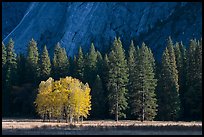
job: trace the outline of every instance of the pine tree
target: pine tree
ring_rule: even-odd
[[[157,107],[158,107],[156,95],[155,91],[157,84],[157,79],[155,77],[155,72],[156,70],[154,57],[152,52],[150,48],[148,48],[145,46],[143,47],[146,47],[146,52],[147,56],[144,60],[146,59],[146,64],[144,65],[144,69],[146,73],[146,80],[145,78],[146,86],[146,92],[144,100],[145,98],[144,118],[147,120],[154,120],[154,119],[157,114]]]
[[[155,93],[155,89],[157,80],[155,78],[155,63],[153,55],[150,49],[148,49],[146,45],[142,42],[142,47],[136,51],[133,47],[134,46],[130,46],[129,57],[129,62],[130,70],[132,71],[129,71],[131,76],[129,80],[129,81],[133,81],[129,84],[131,90],[129,91],[130,97],[130,101],[132,114],[133,114],[139,119],[142,121],[147,120],[153,120],[156,114],[157,108],[157,102]]]
[[[75,75],[76,78],[82,80],[80,81],[84,82],[84,56],[82,50],[81,46],[80,48],[79,46],[78,55],[76,59]]]
[[[102,76],[104,61],[103,63],[103,58],[100,52],[98,50],[97,53],[97,58],[96,69],[96,73],[101,77]]]
[[[60,73],[61,73],[59,67],[60,69],[59,55],[61,51],[61,47],[59,42],[58,42],[55,47],[54,52],[53,60],[52,67],[52,75],[54,79],[58,79],[60,76],[59,77]]]
[[[17,80],[15,76],[17,75],[17,65],[16,54],[14,50],[14,42],[10,37],[10,39],[6,48],[6,56],[5,73],[5,82],[3,96],[3,111],[4,109],[3,113],[4,115],[8,115],[10,111],[11,93],[12,86],[16,85],[17,84]]]
[[[63,66],[62,64],[62,68],[63,76],[67,76],[69,73],[69,61],[65,48],[62,48],[62,61],[61,59]]]
[[[194,97],[195,99],[196,93],[194,85],[198,82],[195,81],[196,74],[195,70],[196,71],[195,54],[196,46],[197,45],[196,40],[190,40],[190,44],[187,50],[187,72],[186,85],[187,89],[184,95],[185,101],[185,117],[188,119],[192,119],[192,108],[196,107],[195,106],[195,103],[193,99]],[[197,104],[196,105],[197,107]]]
[[[128,71],[127,62],[125,58],[125,54],[119,37],[118,39],[115,38],[112,49],[109,55],[109,62],[110,60],[109,67],[110,67],[108,75],[108,87],[109,93],[108,97],[110,106],[110,112],[115,115],[115,120],[118,121],[118,118],[121,117],[125,117],[124,110],[126,110],[127,106],[127,101],[126,97],[127,95],[127,91],[128,75]]]
[[[178,74],[175,57],[173,46],[173,43],[170,37],[169,38],[167,44],[167,46],[162,56],[162,67],[160,79],[161,89],[158,94],[158,102],[159,106],[158,111],[159,118],[162,120],[177,120],[179,116],[180,112],[180,101],[179,94],[178,89],[179,91],[178,78]]]
[[[104,112],[105,108],[105,103],[104,99],[105,99],[104,95],[104,91],[101,79],[99,75],[97,75],[91,91],[92,99],[91,97],[92,107],[91,116],[95,118],[104,118],[105,110]]]
[[[36,41],[32,38],[30,42],[29,43],[28,47],[27,62],[27,80],[30,82],[34,82],[32,83],[37,84],[38,80],[39,82],[40,72],[40,68],[39,63],[40,59],[39,56],[38,49]]]
[[[135,80],[136,76],[134,70],[135,72],[136,66],[136,58],[135,60],[136,56],[136,51],[133,41],[131,41],[131,44],[129,48],[128,64],[129,72],[129,91],[128,89],[129,94],[132,94],[133,93],[134,85],[136,81]]]
[[[196,45],[197,46],[196,40],[191,40],[190,43],[189,47],[187,51],[187,69],[188,67],[187,71],[188,69],[187,74],[187,85],[190,85],[188,86],[195,84],[194,82],[196,81],[194,81],[195,79],[196,63],[195,58],[196,54],[195,56]]]
[[[85,68],[84,78],[86,81],[87,82],[92,86],[93,83],[95,79],[96,75],[96,71],[97,67],[96,69],[97,61],[97,53],[96,51],[93,43],[91,43],[90,51],[89,52],[86,59],[85,63],[85,67],[84,70]]]
[[[103,65],[102,69],[103,67],[102,77],[101,78],[103,82],[106,86],[106,90],[107,89],[108,77],[108,72],[110,68],[109,69],[109,64],[110,62],[108,58],[108,56],[106,53],[104,56],[103,63]]]
[[[69,61],[69,75],[73,77],[75,77],[74,74],[75,65],[76,61],[76,56],[74,54],[73,60],[70,56]]]
[[[129,69],[129,73],[130,73],[129,77],[133,76],[133,74],[131,74],[135,68],[135,61],[136,51],[133,41],[131,41],[131,44],[129,48],[128,64]]]
[[[136,50],[135,51],[135,56],[134,58],[135,62],[134,67],[135,69],[132,68],[131,76],[132,75],[134,76],[129,80],[133,82],[129,84],[131,85],[132,83],[132,87],[133,89],[129,91],[130,97],[130,103],[131,113],[138,119],[142,121],[144,120],[144,94],[145,88],[144,90],[145,84],[144,86],[145,81],[144,76],[145,76],[143,68],[143,63],[142,54],[142,50],[137,46]]]
[[[198,40],[197,46],[195,51],[197,56],[196,56],[195,60],[196,62],[196,67],[197,65],[196,69],[197,74],[196,72],[197,75],[196,77],[197,79],[197,81],[202,82],[202,38],[199,42]]]
[[[188,120],[198,120],[202,119],[201,113],[202,114],[201,110],[202,106],[202,79],[201,81],[202,73],[202,40],[200,43],[198,40],[198,43],[195,39],[190,41],[190,45],[188,49],[187,50],[187,72],[186,85],[186,89],[187,89],[184,95],[185,103],[185,115]]]
[[[3,111],[2,115],[4,116],[6,113],[6,111],[8,111],[6,104],[7,103],[6,100],[7,99],[6,96],[5,86],[6,82],[5,83],[5,78],[6,74],[5,76],[6,69],[5,68],[7,56],[7,53],[6,48],[3,42],[2,43],[2,97],[3,95],[2,100],[2,113]]]
[[[105,106],[105,110],[104,110],[106,115],[104,116],[107,118],[109,118],[109,104],[108,93],[109,95],[108,86],[108,73],[110,68],[109,63],[110,63],[108,57],[107,53],[106,55],[105,53],[103,60],[102,68],[101,77],[102,82],[104,91],[105,93],[104,92],[105,99],[104,97]]]
[[[59,79],[60,77],[64,77],[68,75],[69,71],[68,73],[69,67],[69,61],[67,56],[66,51],[63,47],[62,49],[61,46],[59,42],[58,42],[56,46],[55,47],[53,61],[53,68],[52,72],[53,76],[55,79]]]
[[[51,71],[51,64],[49,54],[46,46],[45,44],[43,51],[41,55],[41,65],[40,63],[41,67],[40,65],[41,71],[40,75],[41,73],[41,79],[44,80],[48,79],[50,75]]]
[[[11,39],[10,39],[8,44],[6,48],[7,50],[7,54],[6,69],[6,85],[11,86],[11,85],[15,85],[16,83],[17,82],[15,77],[14,76],[16,75],[17,67],[17,63],[16,54],[14,50],[14,41]]]
[[[202,120],[202,38],[201,40],[197,42],[196,51],[195,49],[196,54],[195,52],[196,58],[195,56],[196,70],[196,75],[195,79],[196,83],[194,86],[195,86],[196,92],[197,93],[194,101],[197,106],[195,111],[194,109],[192,112],[193,116],[196,120]]]
[[[182,43],[182,42],[180,43],[176,43],[175,47],[174,47],[176,62],[176,64],[178,72],[178,78],[179,90],[181,105],[181,115],[180,119],[183,119],[184,117],[185,112],[184,111],[184,93],[186,89],[185,90],[186,76],[186,51]]]
[[[2,70],[5,66],[6,62],[6,48],[4,44],[3,43],[2,41]]]
[[[128,91],[128,98],[129,96],[128,102],[129,108],[128,106],[128,111],[127,111],[130,116],[131,114],[131,110],[132,112],[131,105],[132,102],[131,97],[133,92],[134,94],[134,87],[136,83],[135,79],[136,81],[135,75],[136,77],[135,73],[136,65],[136,50],[133,42],[132,40],[129,48],[128,56],[128,60],[129,76]]]
[[[6,48],[4,44],[3,43],[2,41],[2,88],[4,91],[5,79],[5,75],[6,69],[5,68],[7,57]]]
[[[20,86],[25,83],[26,83],[26,71],[25,73],[26,67],[26,59],[24,55],[20,53],[20,54],[17,55],[17,67],[18,81],[18,85]]]

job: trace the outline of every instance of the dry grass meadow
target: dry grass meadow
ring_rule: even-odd
[[[9,134],[13,135],[17,134],[26,135],[202,135],[202,122],[175,122],[167,121],[169,122],[157,121],[147,121],[143,122],[130,120],[122,120],[118,122],[116,122],[112,120],[107,120],[83,121],[83,123],[79,122],[80,123],[73,123],[71,124],[63,122],[59,123],[55,121],[49,122],[42,122],[42,120],[36,119],[2,119],[2,134],[5,135],[9,135]]]

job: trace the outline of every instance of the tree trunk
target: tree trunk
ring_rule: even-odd
[[[68,117],[66,115],[66,119],[65,117],[66,120],[66,124],[68,121]]]
[[[118,122],[118,90],[116,85],[116,102],[115,115],[115,121]]]
[[[72,116],[70,116],[70,123],[72,123]]]
[[[45,122],[45,114],[43,114],[43,122]]]
[[[67,124],[67,120],[68,116],[66,110],[65,113],[65,118]]]
[[[70,123],[70,117],[71,116],[67,115],[67,122],[69,120]]]
[[[48,110],[48,117],[50,123],[50,112]]]
[[[115,117],[115,121],[119,122],[118,121],[118,102],[116,102],[116,108]]]
[[[117,93],[116,98],[116,108],[115,117],[115,121],[118,122],[118,91],[116,86],[116,95]]]
[[[144,120],[144,114],[145,116],[144,112],[145,114],[144,107],[144,91],[142,94],[142,123]]]
[[[83,117],[82,115],[81,122],[83,122]]]
[[[58,122],[60,123],[60,118],[58,118]]]

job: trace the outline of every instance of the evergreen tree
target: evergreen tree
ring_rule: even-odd
[[[180,70],[182,66],[182,62],[181,64],[182,60],[181,53],[179,44],[177,41],[174,47],[175,55],[176,63],[178,71],[179,74],[179,70]]]
[[[196,57],[195,59],[196,63],[196,67],[197,65],[196,70],[197,74],[196,72],[197,75],[196,77],[197,79],[195,80],[201,82],[201,83],[199,83],[200,85],[202,83],[202,40],[201,38],[200,42],[199,40],[195,51],[197,56]]]
[[[2,70],[5,66],[6,62],[6,48],[4,44],[3,43],[2,41]]]
[[[26,66],[26,59],[24,55],[20,53],[20,54],[17,55],[17,67],[18,81],[18,85],[20,86],[25,83],[26,83],[26,72],[25,74]]]
[[[96,76],[96,72],[97,66],[96,68],[97,62],[97,53],[95,49],[94,45],[92,42],[90,49],[90,50],[87,56],[85,63],[85,69],[84,78],[86,81],[87,82],[91,85],[89,86],[92,86]]]
[[[110,68],[109,69],[109,64],[110,62],[108,58],[108,55],[106,54],[105,53],[103,61],[103,65],[102,70],[103,68],[102,77],[101,78],[103,82],[106,86],[106,90],[107,89],[108,77],[108,72]]]
[[[128,71],[127,62],[125,58],[125,54],[119,37],[118,39],[115,38],[112,49],[109,55],[109,59],[110,63],[109,64],[108,81],[108,87],[109,93],[108,97],[110,106],[110,112],[115,115],[115,120],[118,121],[118,118],[121,117],[125,117],[124,110],[126,110],[127,106],[127,98],[126,100],[127,88],[126,88],[128,81]]]
[[[55,47],[54,52],[53,60],[52,67],[52,75],[54,79],[57,79],[61,76],[59,76],[61,72],[60,69],[60,64],[59,60],[60,62],[59,55],[61,51],[61,47],[59,42],[58,42]]]
[[[66,77],[64,76],[68,75],[69,71],[68,73],[69,67],[69,61],[67,56],[66,51],[63,47],[62,49],[61,46],[59,42],[58,42],[56,46],[55,47],[53,61],[53,71],[52,73],[54,78],[57,79],[61,78],[62,77]]]
[[[180,43],[176,43],[175,47],[174,48],[175,54],[176,64],[178,72],[178,78],[179,90],[181,105],[181,115],[180,119],[183,119],[184,117],[185,112],[184,111],[184,93],[186,89],[185,90],[186,76],[186,51],[182,43],[182,42]]]
[[[75,64],[76,60],[76,56],[74,54],[73,60],[70,56],[69,61],[69,74],[71,77],[75,77],[74,74]]]
[[[146,94],[144,94],[145,103],[143,104],[145,105],[144,110],[144,118],[147,120],[154,120],[154,119],[157,114],[157,107],[158,107],[156,95],[155,91],[157,84],[157,80],[155,76],[156,67],[155,64],[155,60],[152,52],[150,48],[148,48],[145,46],[143,47],[146,47],[146,50],[143,51],[146,51],[147,57],[145,58],[144,59],[146,63],[144,66],[144,69],[146,73],[145,84],[146,82]]]
[[[5,79],[5,75],[6,69],[5,68],[7,57],[6,48],[4,44],[3,43],[2,41],[2,88],[4,91]]]
[[[104,118],[105,110],[104,91],[103,87],[102,82],[99,75],[97,75],[91,91],[92,99],[91,97],[92,107],[91,116],[95,118]]]
[[[196,65],[196,77],[195,81],[198,82],[193,86],[195,86],[196,92],[197,94],[195,98],[195,104],[197,104],[196,110],[192,111],[193,115],[193,117],[197,120],[202,120],[202,38],[199,42],[198,40],[197,46],[195,51],[196,53],[196,59],[195,57]]]
[[[5,73],[5,84],[3,88],[4,88],[3,97],[3,113],[4,115],[8,115],[10,111],[10,110],[11,105],[10,107],[11,98],[10,98],[12,86],[16,85],[17,81],[16,77],[15,77],[17,74],[17,64],[16,55],[14,49],[14,42],[10,37],[10,39],[6,48],[6,56]]]
[[[136,58],[135,60],[136,56],[136,51],[133,41],[131,41],[131,44],[129,50],[128,62],[129,74],[129,93],[132,94],[133,92],[133,88],[135,83],[133,82],[135,82],[135,78],[136,76],[134,70],[135,72],[136,66]]]
[[[190,86],[194,85],[196,74],[195,76],[196,71],[195,73],[196,69],[196,66],[195,55],[196,57],[195,53],[196,47],[197,45],[196,40],[191,40],[190,43],[189,47],[187,51],[187,85]]]
[[[158,94],[158,102],[159,106],[158,113],[160,119],[163,120],[177,120],[179,116],[180,112],[180,101],[179,94],[178,89],[179,91],[178,78],[178,74],[175,57],[173,46],[173,43],[170,37],[169,37],[168,41],[167,46],[162,56],[162,67],[160,79],[161,89]]]
[[[155,93],[155,89],[157,80],[155,78],[155,65],[153,55],[150,49],[148,49],[146,45],[143,42],[141,49],[137,49],[137,55],[135,50],[132,45],[130,48],[129,57],[129,66],[131,62],[132,63],[135,64],[130,66],[131,70],[130,75],[132,75],[132,77],[130,77],[129,81],[133,81],[129,84],[131,88],[130,93],[131,112],[139,119],[142,121],[147,120],[153,120],[156,114],[157,108],[157,102]],[[134,59],[136,58],[137,60]]]
[[[41,76],[41,80],[45,80],[49,78],[51,71],[51,64],[49,54],[46,46],[45,44],[43,51],[41,55],[41,64],[40,69],[41,67],[41,74],[40,72]]]
[[[104,110],[106,113],[105,112],[106,116],[105,115],[106,119],[108,117],[109,119],[109,104],[108,93],[109,95],[108,86],[108,73],[110,68],[109,63],[110,63],[108,57],[107,53],[106,55],[105,53],[102,66],[101,78],[103,86],[103,87],[105,94],[104,92],[105,99],[104,97],[105,106],[105,110]]]
[[[80,48],[79,46],[78,55],[76,59],[75,75],[76,78],[82,80],[80,81],[84,82],[84,56],[82,50],[81,46]]]
[[[62,61],[61,59],[63,66],[62,64],[62,68],[63,76],[67,76],[69,73],[69,61],[65,48],[62,48]]]
[[[98,50],[97,53],[97,60],[96,69],[96,73],[101,77],[102,76],[104,61],[103,63],[103,58],[100,52]]]
[[[8,44],[6,48],[7,49],[7,53],[6,68],[6,85],[11,86],[11,85],[15,85],[17,81],[16,80],[16,76],[15,78],[17,69],[17,63],[16,54],[14,50],[14,41],[11,39],[10,39]]]
[[[6,98],[6,94],[7,95],[5,90],[5,86],[6,82],[5,81],[5,75],[6,77],[5,73],[6,71],[5,67],[6,63],[7,53],[6,48],[3,42],[2,43],[2,96],[3,94],[2,101],[2,106],[3,104],[2,109],[3,107],[2,111],[3,113],[2,114],[3,116],[6,115],[6,111],[8,111],[6,104],[7,103],[6,100],[7,99],[9,98]]]
[[[200,42],[195,40],[191,40],[190,43],[190,45],[187,51],[187,72],[186,85],[186,89],[187,89],[184,95],[185,103],[185,115],[188,120],[201,120],[202,118],[201,113],[202,115],[201,109],[202,111],[202,41]]]
[[[136,81],[135,75],[136,77],[135,73],[136,65],[136,50],[133,42],[132,40],[129,48],[128,62],[129,74],[128,92],[128,98],[129,96],[128,103],[129,107],[128,108],[128,114],[130,115],[132,110],[130,106],[132,100],[131,99],[132,93],[134,93],[134,87],[136,83],[135,79]]]
[[[40,72],[40,68],[39,63],[40,59],[39,56],[38,49],[36,41],[32,38],[30,42],[29,43],[28,47],[27,62],[27,80],[30,82],[34,82],[32,83],[37,84],[38,80],[39,82]]]

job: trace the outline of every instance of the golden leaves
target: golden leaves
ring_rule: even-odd
[[[66,116],[72,117],[76,118],[83,117],[87,118],[91,109],[91,98],[90,93],[91,89],[90,89],[88,84],[83,84],[82,82],[75,78],[69,77],[65,77],[67,78],[60,78],[60,80],[56,81],[55,81],[51,78],[50,78],[46,81],[42,81],[39,86],[39,92],[36,99],[34,103],[36,104],[36,110],[41,117],[45,116],[49,112],[53,118],[59,118],[67,114]]]

